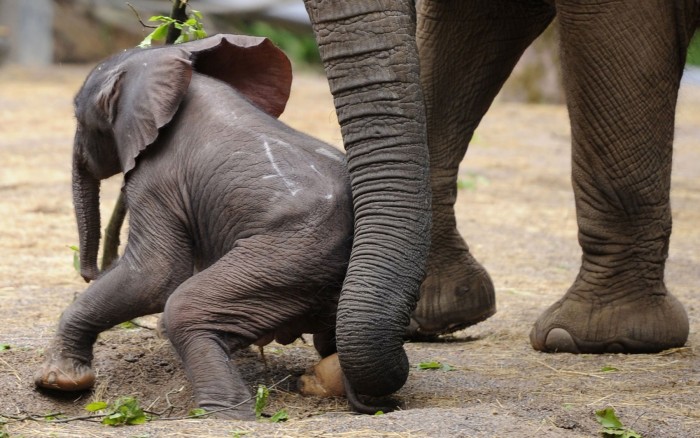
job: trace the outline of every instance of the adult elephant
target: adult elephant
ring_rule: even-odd
[[[559,15],[565,82],[573,136],[573,179],[582,256],[580,273],[567,293],[537,320],[530,337],[537,350],[596,353],[605,352],[652,352],[685,344],[689,323],[683,307],[666,289],[663,276],[671,227],[669,196],[674,110],[687,47],[698,20],[699,3],[694,0],[602,1],[420,0],[417,15],[413,0],[361,0],[355,1],[305,0],[335,101],[348,158],[356,221],[354,246],[337,316],[337,341],[342,368],[358,393],[380,395],[398,390],[407,378],[408,362],[401,343],[414,308],[413,328],[422,333],[447,333],[486,318],[495,311],[493,287],[486,271],[474,260],[455,227],[454,209],[457,173],[472,134],[524,49]]]

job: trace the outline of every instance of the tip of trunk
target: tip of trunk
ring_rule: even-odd
[[[404,327],[390,328],[376,321],[357,321],[356,314],[354,322],[349,321],[343,322],[343,315],[340,311],[338,315],[337,340],[338,352],[342,370],[355,391],[359,394],[378,397],[385,396],[397,391],[404,385],[408,377],[409,369],[409,362],[403,347],[403,335],[405,331]]]

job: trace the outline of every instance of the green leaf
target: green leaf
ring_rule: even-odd
[[[132,425],[145,423],[148,419],[143,411],[140,407],[138,401],[132,397],[123,397],[118,399],[111,408],[112,413],[106,416],[102,421],[103,424],[116,426],[125,424]]]
[[[270,419],[270,421],[274,423],[283,422],[288,420],[288,416],[287,412],[283,409],[274,414]]]
[[[423,362],[419,363],[418,368],[420,370],[435,370],[440,369],[444,371],[451,371],[455,368],[447,364],[443,364],[437,361],[429,361],[427,362]]]
[[[595,416],[597,421],[605,428],[618,429],[622,429],[623,425],[616,415],[614,409],[610,407],[595,412]]]
[[[44,420],[48,421],[59,420],[57,419],[67,418],[65,415],[58,413],[50,413],[43,416]]]
[[[11,345],[2,343],[0,343],[0,351],[9,350],[11,347]]]
[[[595,411],[596,420],[603,426],[603,430],[600,432],[604,438],[613,438],[617,437],[626,438],[642,438],[641,435],[630,429],[624,428],[623,424],[616,415],[614,409],[610,407],[602,410]]]
[[[107,408],[108,404],[102,401],[98,401],[96,402],[92,402],[85,406],[85,410],[89,412],[94,412],[102,410]]]
[[[250,431],[244,430],[233,430],[232,432],[231,430],[232,438],[240,438],[250,433]]]
[[[139,327],[131,321],[126,321],[117,325],[119,327],[123,329],[135,329]]]
[[[601,369],[602,372],[614,372],[619,371],[619,369],[611,366],[603,366]]]
[[[190,410],[187,416],[190,417],[198,417],[203,416],[208,414],[209,413],[205,410],[201,408],[197,408]]]
[[[379,416],[384,415],[384,412],[380,410],[376,412],[375,412],[374,416]]]
[[[152,32],[152,39],[158,41],[162,40],[166,38],[168,29],[170,24],[166,23],[159,26]]]
[[[153,41],[157,41],[165,39],[167,35],[167,31],[170,23],[166,23],[161,25],[160,25],[144,38],[138,46],[140,48],[147,48],[152,45]]]
[[[71,245],[67,247],[73,251],[73,266],[76,272],[80,273],[80,266],[79,249],[76,245]]]
[[[419,363],[418,368],[421,370],[436,369],[440,369],[443,365],[439,362],[435,361],[432,361],[428,362],[423,362]]]
[[[256,392],[255,401],[255,412],[256,418],[261,418],[263,411],[267,404],[267,400],[269,395],[269,389],[264,385],[258,385],[258,388]]]

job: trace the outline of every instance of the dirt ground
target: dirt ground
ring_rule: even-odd
[[[62,67],[39,72],[5,67],[0,76],[0,343],[11,347],[0,352],[0,417],[9,436],[129,436],[133,437],[192,436],[228,437],[241,436],[533,437],[591,437],[600,430],[592,412],[612,405],[625,425],[645,437],[700,437],[700,248],[700,86],[683,86],[678,112],[672,198],[674,227],[667,269],[667,284],[686,306],[692,326],[687,347],[652,355],[593,355],[545,354],[532,351],[527,336],[535,317],[566,290],[577,273],[580,256],[570,180],[570,135],[565,107],[497,102],[480,126],[461,174],[462,186],[457,208],[459,227],[493,277],[497,289],[498,313],[487,321],[435,343],[414,343],[405,345],[413,368],[406,386],[396,394],[404,410],[380,416],[360,416],[350,413],[345,399],[304,398],[296,392],[296,378],[317,360],[312,346],[300,341],[288,346],[271,345],[265,348],[266,366],[255,348],[235,357],[251,387],[278,384],[271,392],[267,414],[285,408],[290,416],[286,423],[238,422],[207,419],[150,422],[144,425],[115,428],[84,420],[54,424],[26,419],[59,412],[70,417],[85,415],[84,406],[95,399],[110,402],[122,396],[133,395],[150,411],[169,411],[169,417],[183,416],[192,408],[191,389],[168,344],[148,328],[116,328],[102,334],[96,346],[97,387],[90,392],[60,396],[35,390],[32,377],[61,312],[86,286],[73,269],[71,245],[78,244],[70,191],[71,142],[73,133],[72,98],[88,70],[83,67]],[[282,119],[339,147],[341,140],[325,78],[307,73],[296,75],[292,98]],[[103,184],[103,218],[110,212],[121,182],[117,177]],[[450,371],[420,371],[416,366],[423,361],[439,361],[454,368]]]

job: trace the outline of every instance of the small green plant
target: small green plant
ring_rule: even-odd
[[[0,343],[0,351],[8,350],[12,347],[8,344]]]
[[[264,385],[259,385],[256,392],[254,409],[256,418],[260,419],[262,416],[264,408],[266,407],[269,394],[268,388]]]
[[[50,413],[43,416],[43,419],[47,421],[51,421],[56,420],[63,419],[67,418],[67,416],[59,413]]]
[[[265,415],[263,412],[267,404],[268,399],[269,395],[269,389],[265,385],[259,384],[256,392],[254,409],[256,417],[259,421],[263,417],[267,417],[270,415]],[[278,411],[269,418],[269,422],[270,421],[274,423],[286,421],[288,420],[288,413],[283,409]]]
[[[197,408],[190,410],[187,416],[190,417],[201,417],[209,414],[207,411],[201,408]]]
[[[603,428],[600,432],[604,438],[643,438],[639,434],[632,430],[624,427],[622,423],[616,415],[614,410],[611,406],[602,410],[595,411],[596,420],[600,423]]]
[[[250,433],[250,431],[242,430],[234,430],[230,432],[232,434],[232,438],[240,438]]]
[[[287,414],[286,410],[282,409],[277,412],[270,418],[270,422],[276,423],[281,422],[287,421],[289,417],[288,416],[288,412]]]
[[[615,367],[611,366],[604,366],[601,368],[601,372],[615,372],[619,371],[619,369]]]
[[[150,17],[148,21],[152,22],[161,23],[148,35],[144,39],[137,47],[144,48],[150,47],[154,41],[165,41],[168,32],[168,28],[172,25],[181,31],[180,35],[173,44],[177,44],[194,40],[205,38],[207,34],[201,21],[203,15],[198,11],[192,10],[185,22],[181,22],[171,17],[159,15]]]
[[[420,370],[436,370],[451,371],[455,369],[447,364],[443,364],[437,361],[428,361],[419,363],[418,368]]]
[[[119,326],[117,327],[124,329],[135,329],[139,327],[131,321],[126,321],[117,325]]]
[[[139,405],[138,401],[133,397],[122,397],[110,405],[102,401],[99,401],[88,404],[85,408],[88,412],[106,411],[105,416],[102,420],[103,424],[114,426],[144,424],[148,419]]]

